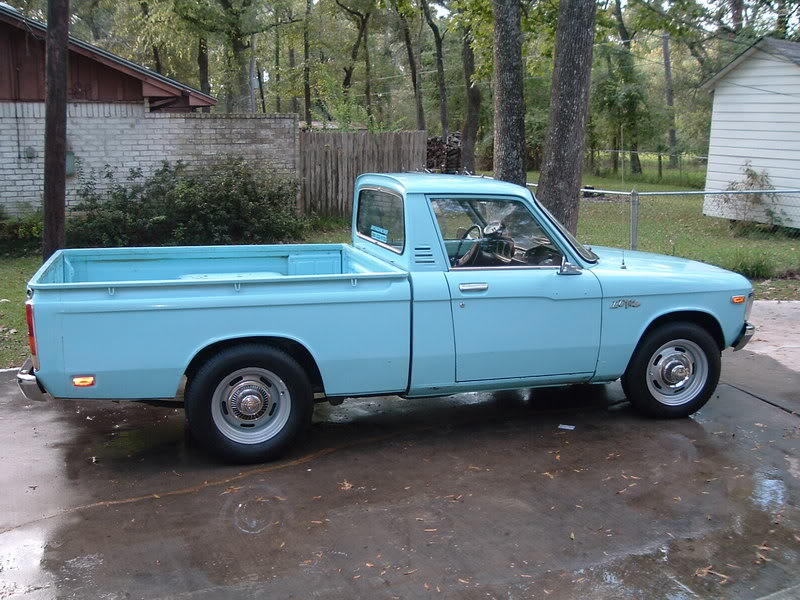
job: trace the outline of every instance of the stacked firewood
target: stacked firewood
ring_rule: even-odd
[[[426,168],[431,171],[445,173],[457,173],[461,172],[461,132],[455,132],[448,135],[446,144],[441,136],[433,136],[428,138],[427,143],[427,153]]]

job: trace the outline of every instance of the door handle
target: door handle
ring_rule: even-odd
[[[488,283],[460,283],[459,286],[459,290],[463,292],[469,292],[486,291],[489,287]]]

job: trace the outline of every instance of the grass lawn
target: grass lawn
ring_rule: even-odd
[[[27,335],[27,326],[25,320],[24,305],[26,290],[26,283],[42,262],[39,256],[32,257],[10,258],[0,255],[0,368],[20,366],[28,354]]]
[[[702,196],[677,196],[661,198],[642,198],[640,211],[639,246],[641,250],[670,254],[701,260],[745,273],[766,269],[777,275],[791,269],[800,272],[800,237],[755,232],[745,236],[734,235],[726,220],[702,216]],[[25,284],[41,263],[37,256],[14,258],[0,256],[0,368],[19,366],[27,355],[26,325],[24,316]],[[629,208],[627,202],[597,200],[582,200],[579,227],[579,238],[589,244],[627,247],[629,237]],[[754,278],[757,298],[766,299],[800,300],[800,279],[784,279],[768,278],[767,274]],[[350,241],[350,221],[342,219],[321,219],[316,221],[304,241],[310,243],[343,243]],[[600,177],[587,177],[584,183],[600,189],[630,189],[618,182]],[[641,191],[680,191],[683,187],[642,183],[636,187]],[[538,173],[529,173],[530,181],[536,181]]]

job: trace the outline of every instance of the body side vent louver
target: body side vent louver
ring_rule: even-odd
[[[414,249],[414,260],[415,264],[430,265],[435,264],[435,261],[432,250],[430,246],[416,246]]]

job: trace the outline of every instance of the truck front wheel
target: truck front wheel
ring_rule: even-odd
[[[208,449],[229,461],[239,463],[261,462],[274,459],[283,454],[310,423],[313,406],[313,393],[307,377],[297,361],[283,351],[265,345],[244,344],[223,350],[202,365],[188,382],[185,393],[185,406],[191,432]]]
[[[677,322],[663,325],[649,332],[641,341],[634,354],[622,379],[623,389],[634,408],[647,415],[660,418],[676,418],[689,416],[701,408],[708,400],[716,388],[719,379],[721,367],[720,349],[714,339],[707,331],[696,325],[688,323]]]

